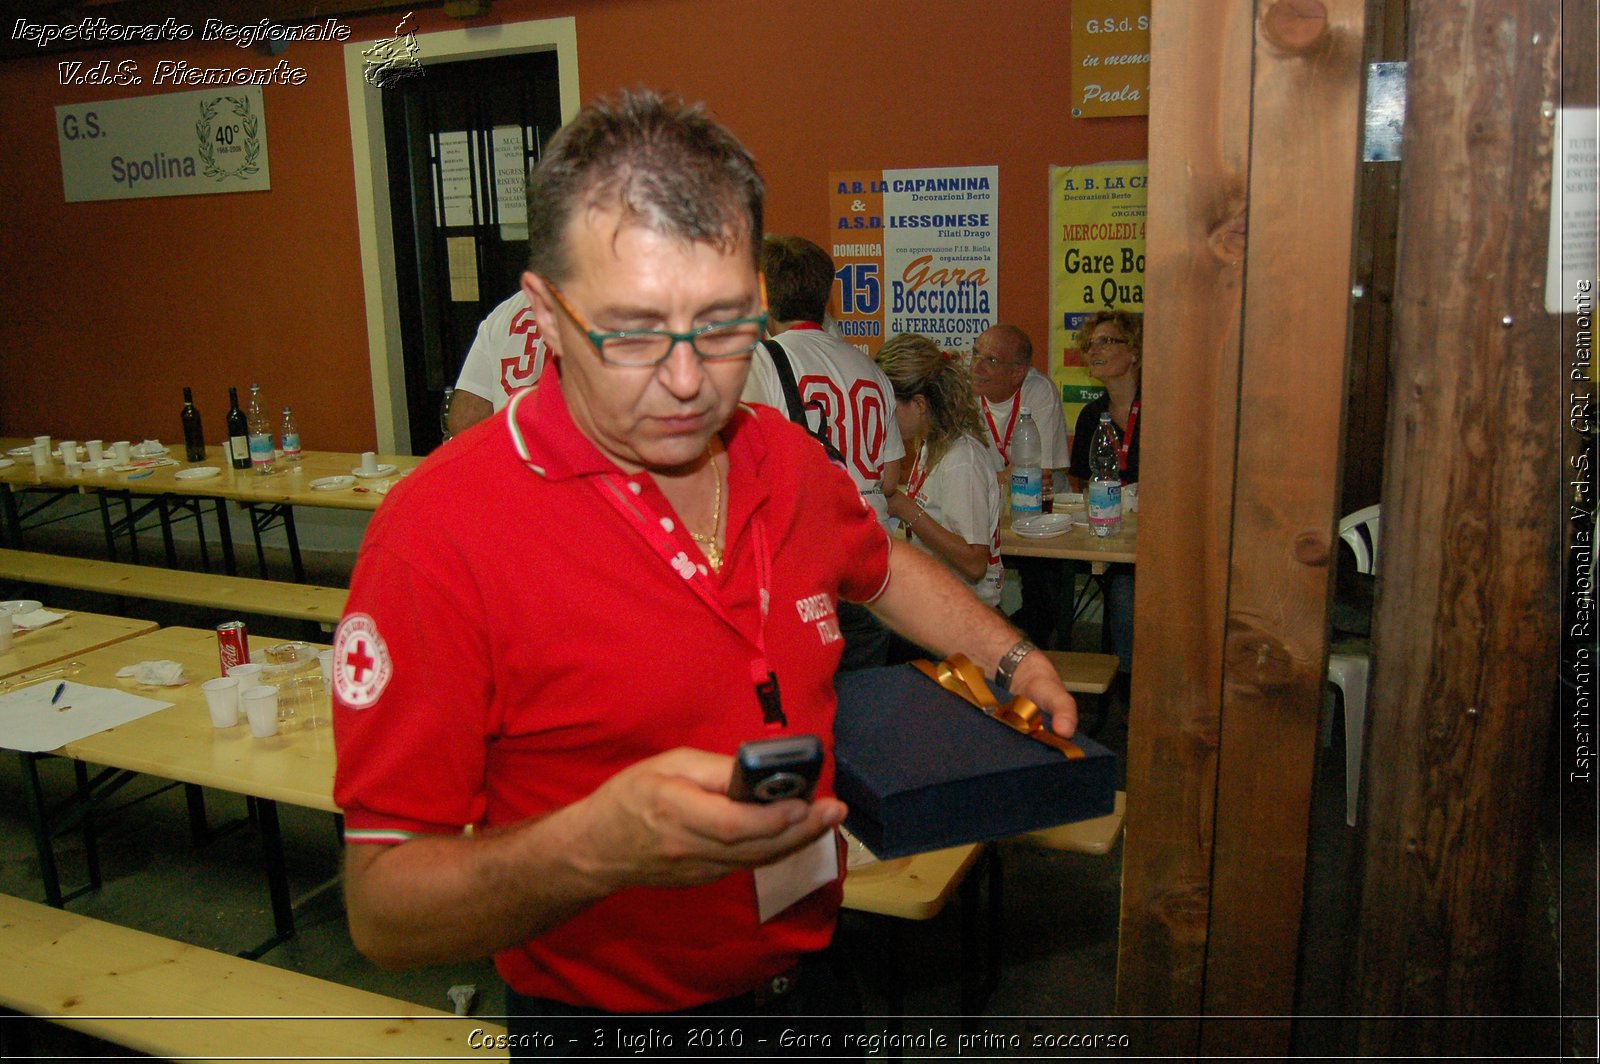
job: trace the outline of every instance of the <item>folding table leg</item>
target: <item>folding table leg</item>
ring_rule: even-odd
[[[88,765],[84,762],[75,760],[73,764],[75,780],[79,794],[84,802],[81,828],[84,841],[86,863],[90,889],[99,889],[102,884],[94,810],[95,805],[88,776]]]
[[[295,935],[293,909],[283,852],[276,801],[257,798],[258,822],[274,918],[275,934],[256,948],[239,954],[246,959],[255,960]]]
[[[34,833],[47,904],[60,909],[64,905],[44,796],[39,777],[37,756],[26,752],[19,752],[20,762],[26,779],[25,794],[30,824]]]
[[[158,514],[165,553],[167,568],[176,568],[177,562],[174,537],[172,533],[169,497],[164,494],[157,496]]]
[[[305,576],[302,558],[298,541],[292,506],[283,506],[281,511],[295,579],[296,583],[305,583]]]
[[[102,518],[103,527],[106,543],[107,559],[113,562],[117,561],[117,551],[113,523],[110,513],[108,492],[96,492]]]
[[[231,534],[231,527],[227,512],[227,500],[219,497],[215,501],[215,511],[217,516],[219,528],[219,538],[223,555],[225,574],[230,575],[237,575],[237,569]]]

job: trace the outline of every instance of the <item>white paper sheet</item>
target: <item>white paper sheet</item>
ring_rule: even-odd
[[[0,747],[21,751],[36,752],[55,750],[66,744],[170,707],[174,703],[145,698],[118,690],[65,681],[61,696],[52,705],[52,697],[62,681],[46,680],[0,697]]]

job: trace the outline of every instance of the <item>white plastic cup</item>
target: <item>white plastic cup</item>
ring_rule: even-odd
[[[318,659],[322,677],[325,686],[331,687],[333,672],[333,652],[332,648],[319,652]]]
[[[1122,504],[1125,511],[1134,513],[1138,512],[1138,484],[1123,484],[1121,494]]]
[[[112,444],[114,456],[117,464],[128,464],[131,459],[131,443],[128,441],[117,441]]]
[[[12,650],[13,644],[13,627],[12,618],[14,611],[11,607],[0,607],[0,654],[4,654]]]
[[[261,663],[250,662],[228,667],[227,676],[237,678],[242,690],[260,684],[260,678],[264,668]]]
[[[97,463],[103,459],[104,455],[104,445],[102,440],[95,439],[86,441],[85,445],[87,452],[87,461]]]
[[[360,470],[365,474],[375,474],[378,470],[378,465],[376,452],[367,451],[362,453]]]
[[[45,445],[48,450],[52,445],[52,437],[48,435],[40,435],[34,437],[33,442],[36,445],[41,444]]]
[[[252,734],[258,738],[272,737],[278,730],[277,688],[272,686],[259,685],[242,689],[239,697]]]
[[[72,440],[62,440],[59,444],[61,459],[69,472],[76,468],[79,464],[77,454],[77,442]]]
[[[205,681],[201,686],[206,698],[208,710],[214,727],[223,728],[235,726],[239,721],[241,711],[240,698],[240,678],[233,676],[224,676]]]
[[[31,456],[36,470],[43,471],[48,469],[51,464],[51,446],[46,436],[45,442],[35,442],[31,448]]]

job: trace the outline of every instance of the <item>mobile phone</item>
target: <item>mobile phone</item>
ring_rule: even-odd
[[[824,761],[822,744],[815,735],[799,735],[749,741],[739,747],[728,797],[738,801],[771,802],[795,798],[810,801]]]

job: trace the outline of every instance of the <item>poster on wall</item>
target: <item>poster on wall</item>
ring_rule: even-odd
[[[906,331],[927,335],[948,352],[968,352],[977,336],[994,322],[998,233],[998,166],[832,172],[828,177],[833,259],[839,284],[835,309],[836,327],[841,336],[871,356],[887,338]]]
[[[266,126],[260,86],[241,86],[223,92],[204,90],[58,106],[55,110],[65,202],[80,202],[270,190],[271,186]]]
[[[1101,386],[1088,374],[1078,347],[1079,328],[1090,313],[1101,309],[1143,312],[1147,162],[1139,161],[1050,168],[1050,286],[1051,298],[1050,369],[1063,398],[1069,427],[1073,425],[1081,407],[1101,394]]]
[[[1087,118],[1149,114],[1151,0],[1074,0],[1071,6],[1072,102],[1072,117]]]

